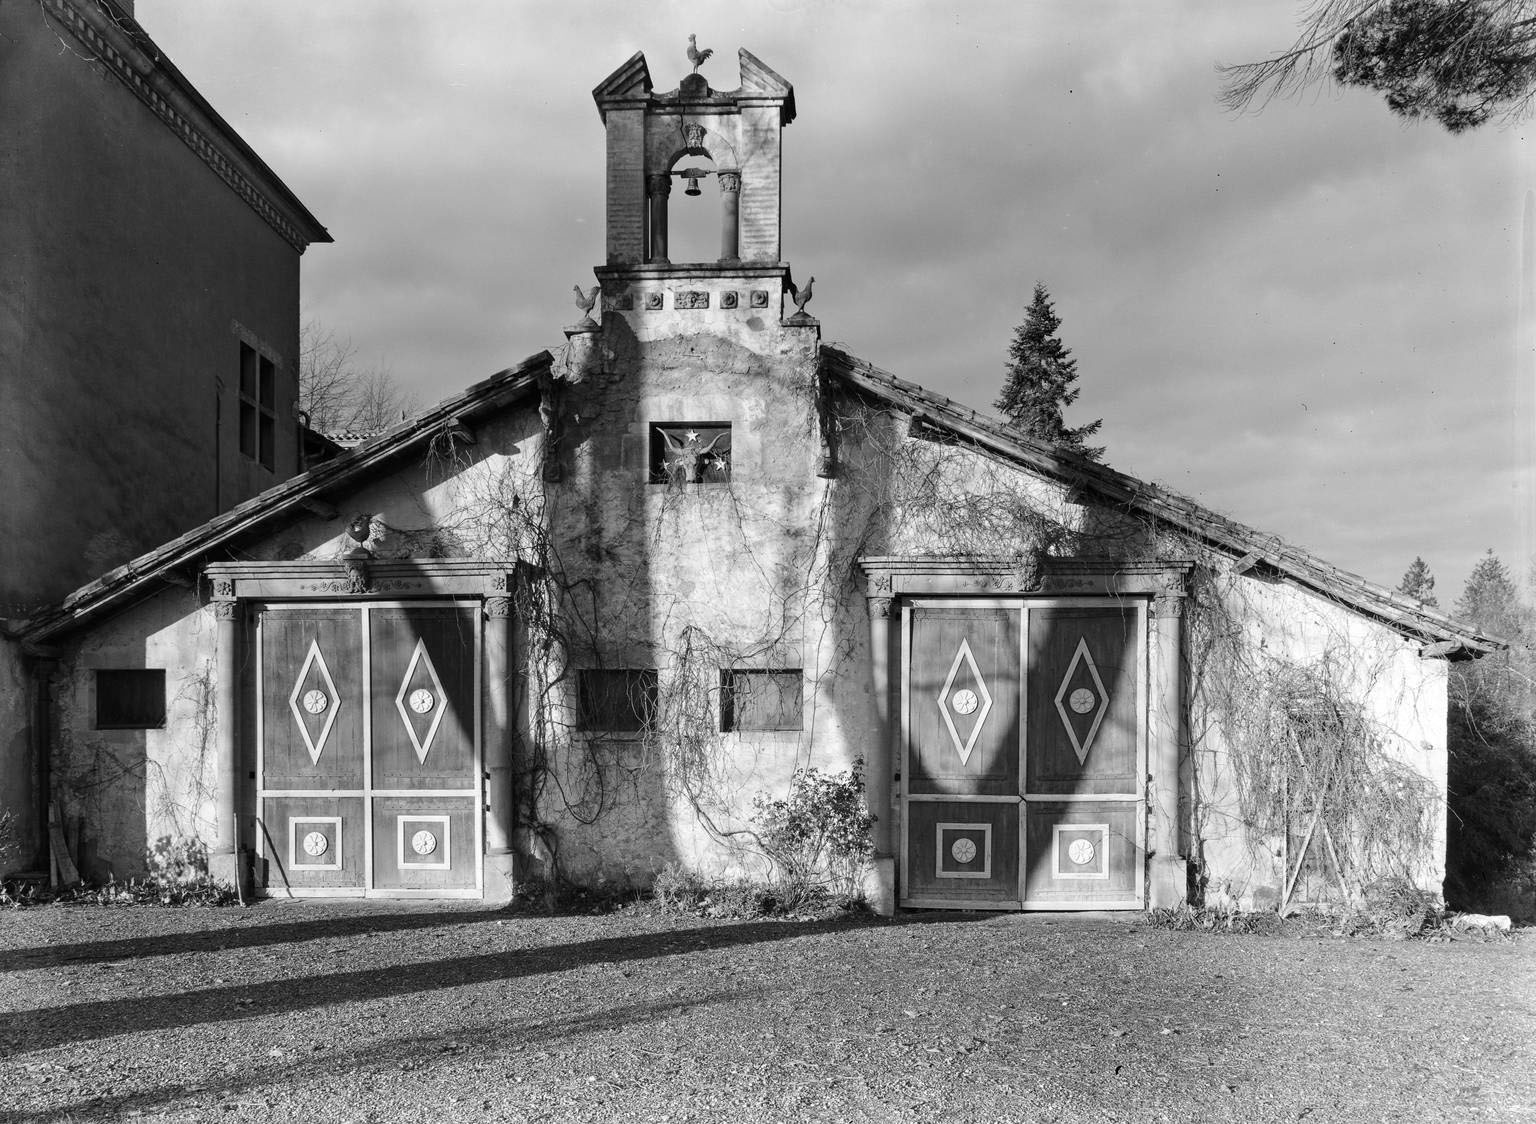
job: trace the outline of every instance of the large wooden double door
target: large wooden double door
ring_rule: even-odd
[[[414,603],[268,606],[257,617],[257,843],[265,862],[269,894],[476,897],[481,887],[481,840],[479,740],[479,615],[470,603]]]
[[[904,724],[902,905],[1042,909],[1135,909],[1143,906],[1145,869],[1145,605],[1086,599],[1047,601],[912,600],[903,612]]]

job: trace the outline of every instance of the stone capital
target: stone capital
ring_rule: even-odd
[[[1185,608],[1186,596],[1181,593],[1162,593],[1154,597],[1152,605],[1152,615],[1159,619],[1178,619],[1183,617]]]
[[[487,597],[484,603],[487,618],[495,620],[507,619],[512,616],[512,606],[511,599],[507,597]]]
[[[666,173],[653,173],[647,175],[647,187],[649,195],[654,196],[666,197],[670,195],[671,187],[671,177]]]
[[[894,599],[889,596],[868,596],[867,601],[868,611],[871,619],[889,620],[893,617]]]
[[[739,172],[720,171],[717,176],[718,185],[722,192],[739,192],[741,185],[741,176]]]
[[[238,619],[239,613],[239,602],[234,600],[217,600],[210,603],[216,619],[222,621],[233,621]]]

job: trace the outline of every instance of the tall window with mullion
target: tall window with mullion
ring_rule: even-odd
[[[732,450],[731,425],[727,422],[695,422],[691,423],[657,423],[650,426],[650,482],[665,484],[704,484],[729,482],[731,478]]]
[[[274,361],[242,341],[240,345],[239,422],[239,445],[241,453],[269,470],[275,470],[276,401],[275,396],[276,367]]]
[[[585,731],[630,734],[639,734],[650,730],[655,720],[658,696],[657,673],[655,669],[581,669],[577,671],[578,691],[578,729]]]
[[[786,731],[801,730],[803,722],[803,669],[728,669],[721,672],[721,727],[723,731]]]

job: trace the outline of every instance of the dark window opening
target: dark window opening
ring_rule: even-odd
[[[273,361],[242,341],[240,345],[240,384],[239,445],[241,454],[259,463],[270,471],[275,469],[276,401],[276,367]]]
[[[726,483],[731,479],[731,425],[723,422],[695,422],[691,423],[657,423],[650,426],[650,482],[667,484]]]
[[[577,672],[579,700],[578,728],[584,731],[600,731],[618,733],[638,733],[648,730],[653,724],[657,708],[658,690],[657,672],[653,669],[582,669]]]
[[[100,729],[156,729],[165,727],[166,710],[165,673],[163,669],[96,670],[96,727]]]
[[[770,731],[801,730],[803,720],[803,669],[734,669],[721,672],[721,730],[726,731]]]

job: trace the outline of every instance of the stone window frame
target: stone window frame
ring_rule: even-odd
[[[720,731],[727,733],[797,732],[804,729],[804,700],[805,696],[804,669],[800,667],[741,667],[720,669]],[[777,707],[780,721],[760,721],[751,711],[759,708],[750,708],[744,721],[743,707],[738,704],[739,683],[750,682],[759,677],[764,681],[778,680],[776,687],[782,700],[792,676],[794,700],[788,707],[782,703]]]

